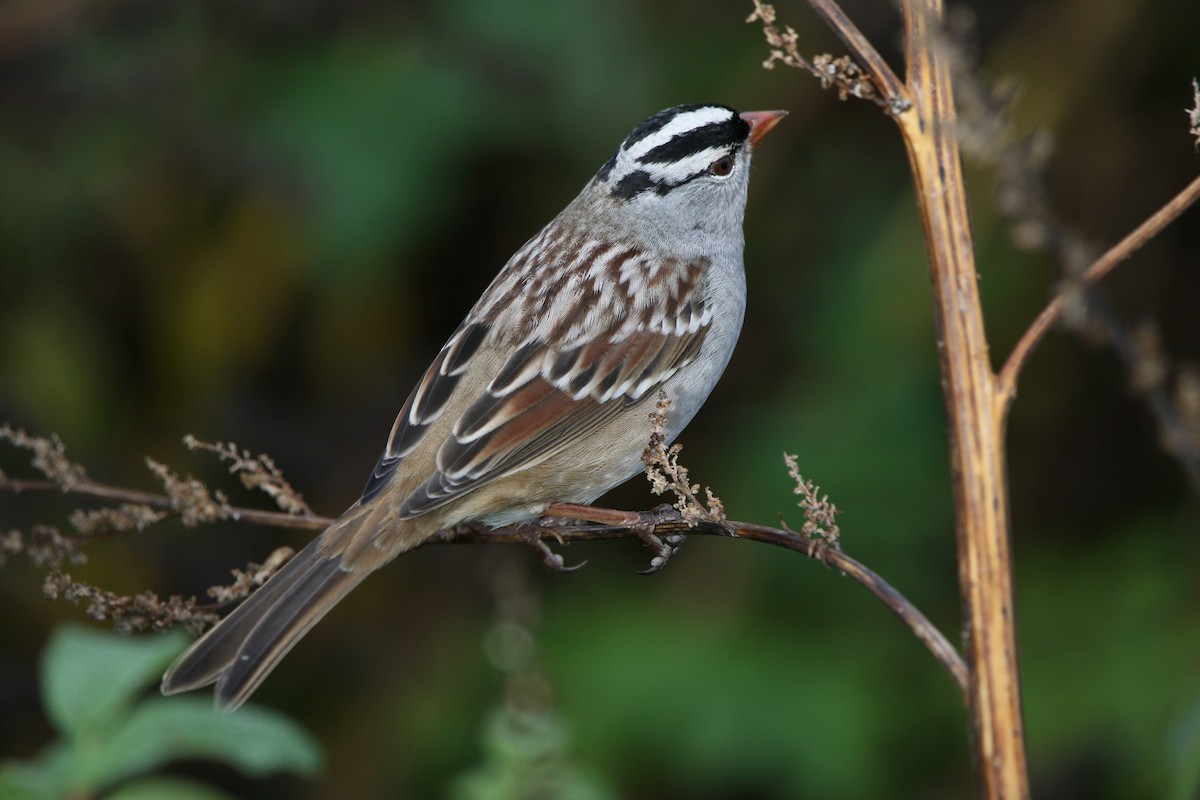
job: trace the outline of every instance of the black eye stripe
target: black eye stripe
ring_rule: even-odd
[[[643,170],[637,170],[626,175],[613,187],[611,194],[616,197],[627,200],[631,199],[636,195],[647,190],[656,189],[661,193],[664,191],[659,183],[653,180],[649,173]]]
[[[640,193],[653,190],[659,194],[663,195],[698,178],[712,174],[710,165],[687,176],[673,183],[662,181],[655,181],[645,170],[637,170],[627,175],[618,182],[611,192],[613,196],[625,200],[630,200]],[[732,154],[720,158],[732,158]]]
[[[718,104],[691,104],[664,110],[642,122],[629,135],[615,154],[601,167],[596,177],[613,197],[627,201],[651,191],[663,195],[702,176],[726,176],[732,172],[712,168],[712,163],[726,157],[735,158],[748,139],[751,127],[734,109]],[[695,164],[696,159],[708,162],[704,167],[685,175],[682,171]],[[683,128],[664,137],[664,130],[672,126]],[[644,151],[634,155],[631,151]]]
[[[726,147],[744,142],[749,133],[749,125],[738,116],[729,120],[708,124],[679,135],[643,154],[637,161],[647,164],[675,162],[694,154],[710,149]]]

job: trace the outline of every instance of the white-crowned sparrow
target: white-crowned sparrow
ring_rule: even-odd
[[[737,112],[722,105],[700,104],[665,109],[639,124],[575,199],[510,259],[432,363],[402,408],[361,499],[240,606],[179,656],[163,678],[162,691],[169,694],[216,683],[216,705],[231,709],[241,705],[301,636],[366,576],[441,529],[469,520],[496,526],[533,520],[555,502],[586,504],[640,471],[659,389],[671,399],[666,435],[672,440],[694,416],[726,367],[739,333],[745,308],[742,226],[752,149],[786,112]]]

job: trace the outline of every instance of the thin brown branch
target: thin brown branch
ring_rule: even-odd
[[[1200,197],[1200,177],[1196,177],[1180,192],[1086,269],[1078,279],[1078,284],[1087,285],[1098,281],[1176,219]],[[1062,315],[1074,285],[1065,293],[1061,293],[1051,300],[1018,341],[998,375],[997,386],[997,398],[1003,409],[1007,408],[1015,397],[1017,382],[1020,372],[1050,328]]]
[[[850,57],[821,54],[808,59],[800,54],[797,46],[798,34],[791,26],[784,26],[781,31],[776,25],[776,12],[773,6],[760,0],[751,0],[756,8],[747,19],[748,23],[761,22],[764,36],[772,49],[762,67],[769,69],[777,62],[809,72],[821,82],[822,88],[836,88],[840,100],[855,97],[871,101],[893,116],[901,113],[911,106],[903,85],[853,23],[833,4],[819,2],[818,12],[840,26],[838,35],[868,65],[865,69]]]
[[[894,117],[912,107],[912,98],[909,90],[860,30],[833,0],[809,0],[809,4],[850,50],[854,58],[863,65],[883,100],[885,106]]]
[[[938,41],[952,59],[959,113],[958,138],[964,153],[996,170],[996,208],[1009,225],[1012,241],[1019,249],[1052,254],[1061,264],[1065,278],[1057,293],[1062,295],[1061,305],[1039,320],[1023,342],[1019,342],[1008,372],[1003,372],[998,380],[998,415],[1007,415],[1016,393],[1022,359],[1030,359],[1037,337],[1045,335],[1049,318],[1056,311],[1063,324],[1090,341],[1098,336],[1121,357],[1133,387],[1157,424],[1162,447],[1178,461],[1196,492],[1200,495],[1200,414],[1193,411],[1198,393],[1189,388],[1195,381],[1191,367],[1172,364],[1152,323],[1130,325],[1115,311],[1098,282],[1085,283],[1081,277],[1101,251],[1053,212],[1046,167],[1052,149],[1049,136],[1040,130],[1017,136],[1009,121],[1009,106],[1017,95],[1011,86],[988,86],[979,74],[977,64],[957,36],[966,36],[965,30],[954,37],[943,36]],[[1198,88],[1193,80],[1194,101]]]
[[[987,85],[979,74],[977,62],[959,39],[967,35],[966,15],[959,15],[957,35],[940,37],[939,44],[951,57],[959,110],[958,139],[964,153],[996,171],[996,209],[1009,225],[1011,240],[1019,249],[1050,254],[1060,261],[1065,278],[1057,293],[1063,295],[1061,305],[1038,320],[1024,342],[1019,342],[1009,371],[1001,374],[998,383],[998,415],[1008,414],[1017,389],[1022,360],[1030,358],[1038,337],[1043,337],[1055,312],[1064,325],[1090,341],[1098,337],[1121,357],[1133,387],[1157,424],[1162,447],[1179,462],[1195,491],[1200,495],[1200,422],[1200,413],[1194,413],[1196,393],[1189,388],[1195,381],[1191,367],[1172,364],[1151,322],[1132,326],[1112,307],[1098,282],[1085,283],[1081,277],[1101,251],[1054,212],[1046,169],[1052,149],[1049,134],[1037,130],[1018,136],[1010,123],[1009,107],[1017,95],[1012,85]],[[1197,117],[1195,107],[1188,112],[1194,129]],[[1200,89],[1193,80],[1193,101]]]
[[[136,504],[177,516],[181,513],[166,495],[108,485],[86,480],[76,483],[68,490],[49,480],[0,480],[0,491],[17,494],[28,493],[53,493],[74,495],[112,502]],[[330,518],[310,514],[302,515],[231,506],[228,509],[230,519],[240,521],[277,527],[317,531],[323,530],[334,521]]]
[[[652,531],[657,535],[723,535],[775,544],[821,561],[854,579],[887,605],[913,632],[947,670],[961,690],[965,690],[967,673],[961,657],[945,637],[911,602],[874,572],[820,538],[811,538],[792,532],[749,523],[700,521],[694,528],[681,520],[661,523]],[[0,490],[16,493],[56,493],[143,505],[171,514],[177,514],[169,498],[163,495],[83,481],[66,490],[47,480],[0,480]],[[529,529],[511,526],[494,530],[482,525],[461,525],[434,535],[425,543],[529,543]],[[332,518],[232,507],[232,520],[291,529],[322,530],[333,522]],[[548,541],[565,543],[636,537],[635,533],[626,528],[602,525],[547,525],[537,533]]]
[[[817,559],[848,576],[867,589],[897,615],[929,650],[934,657],[949,673],[965,697],[968,690],[968,670],[959,652],[933,624],[906,598],[877,574],[839,549],[834,549],[824,540],[806,538],[793,533],[763,526],[732,522],[734,534],[740,538],[767,542],[791,549]]]
[[[657,536],[690,535],[724,536],[768,543],[791,550],[823,563],[855,580],[881,601],[900,618],[946,670],[964,695],[968,686],[967,668],[960,654],[939,630],[906,598],[879,575],[823,539],[811,538],[795,532],[749,523],[727,520],[722,523],[703,521],[690,525],[681,519],[657,524],[652,531]],[[494,530],[481,525],[461,525],[439,533],[427,540],[427,544],[458,543],[528,543],[529,530],[511,526]],[[590,524],[586,525],[550,526],[539,534],[549,540],[564,543],[630,538],[636,535],[628,529],[614,526]]]

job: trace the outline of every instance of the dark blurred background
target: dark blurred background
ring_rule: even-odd
[[[270,453],[318,513],[335,514],[354,500],[412,383],[506,258],[568,202],[635,123],[662,107],[703,100],[792,112],[756,155],[746,226],[749,309],[742,340],[722,384],[682,440],[694,479],[713,486],[734,519],[801,524],[780,454],[789,450],[840,507],[845,549],[887,577],[957,642],[959,609],[947,457],[926,264],[903,147],[893,124],[868,103],[841,103],[804,73],[760,69],[767,50],[748,3],[611,0],[451,0],[447,2],[12,0],[0,6],[0,420],[61,439],[97,480],[152,490],[145,454],[223,487],[237,504],[257,503],[209,456],[183,449],[184,433]],[[966,718],[952,682],[897,620],[853,582],[784,550],[714,539],[691,541],[663,574],[641,577],[649,552],[632,542],[570,546],[565,558],[590,564],[570,577],[545,572],[531,550],[498,546],[432,546],[407,556],[360,588],[291,654],[255,698],[300,720],[326,747],[327,769],[314,783],[287,777],[256,781],[198,762],[183,767],[245,797],[429,797],[450,795],[488,756],[488,723],[507,690],[485,643],[497,620],[495,575],[518,569],[538,600],[537,659],[565,734],[564,757],[607,798],[961,797],[971,792]],[[1178,790],[1200,758],[1200,508],[1113,353],[1056,330],[1026,370],[1009,429],[1018,611],[1031,769],[1039,797],[1146,798]],[[1200,163],[1184,117],[1200,58],[1192,0],[1111,3],[1054,0],[973,7],[983,74],[1017,81],[1016,131],[1045,127],[1057,143],[1048,176],[1057,213],[1100,245],[1116,241],[1193,177]],[[173,523],[94,545],[76,576],[122,592],[196,593],[282,544],[303,545],[307,536],[229,524],[189,530]],[[0,756],[28,758],[53,736],[35,697],[37,655],[56,623],[85,618],[82,609],[42,599],[40,572],[15,560],[0,575]],[[1158,320],[1166,351],[1182,363],[1200,357],[1200,218],[1194,209],[1104,282],[1125,318]],[[997,363],[1051,294],[1061,271],[1051,259],[1016,252],[992,201],[994,175],[972,167],[969,178],[989,333]],[[846,9],[895,63],[900,21],[889,3],[849,2]],[[0,496],[0,529],[63,520],[62,498]],[[803,53],[842,51],[803,4],[782,4],[782,20],[799,28]],[[622,508],[657,504],[637,479],[607,499]],[[26,456],[3,449],[0,469],[24,475]]]

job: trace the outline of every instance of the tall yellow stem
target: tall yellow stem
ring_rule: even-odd
[[[931,270],[956,507],[960,586],[965,610],[966,660],[970,669],[969,692],[979,795],[989,798],[1027,798],[1028,794],[1012,585],[1009,508],[1003,440],[1006,404],[998,393],[984,329],[959,150],[955,134],[955,113],[950,69],[934,28],[942,14],[939,0],[909,0],[904,5],[908,73],[906,84],[912,109],[896,118],[903,132],[916,185]]]

